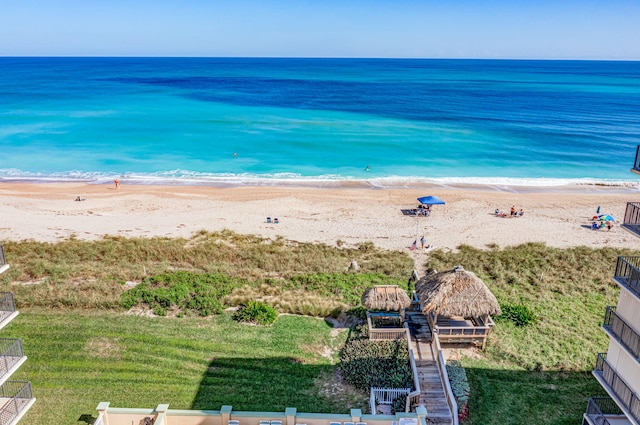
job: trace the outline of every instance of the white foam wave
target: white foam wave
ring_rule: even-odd
[[[489,187],[499,190],[503,188],[557,188],[565,186],[606,187],[614,187],[640,190],[640,181],[608,179],[582,178],[577,179],[565,178],[524,178],[502,177],[437,177],[403,176],[389,176],[364,178],[334,174],[328,174],[313,176],[304,176],[294,173],[237,174],[225,173],[204,173],[185,170],[172,170],[154,173],[112,173],[88,172],[75,170],[63,172],[47,173],[26,172],[16,169],[0,169],[0,182],[84,182],[94,184],[110,184],[116,177],[124,184],[159,185],[199,185],[222,186],[320,186],[335,186],[356,185],[377,188],[404,188],[429,186],[444,187],[464,186],[469,187]]]

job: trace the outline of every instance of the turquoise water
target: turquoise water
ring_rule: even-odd
[[[551,185],[570,182],[607,183],[635,181],[629,172],[640,140],[640,62],[429,60],[152,58],[0,58],[0,180],[80,180],[100,183],[115,178],[138,183],[201,184],[259,184],[288,183],[323,184],[358,180],[381,187],[427,183],[477,183]]]

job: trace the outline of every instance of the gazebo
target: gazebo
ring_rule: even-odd
[[[428,274],[416,283],[416,291],[422,312],[428,316],[429,323],[433,331],[437,333],[441,343],[479,343],[484,350],[487,338],[494,324],[490,316],[501,315],[501,310],[496,298],[490,291],[484,282],[473,273],[457,265],[454,269],[444,272]]]
[[[363,294],[361,300],[363,306],[367,308],[367,321],[370,339],[395,339],[403,337],[406,332],[402,325],[404,318],[404,309],[411,305],[411,300],[405,291],[396,285],[378,285],[366,290]]]

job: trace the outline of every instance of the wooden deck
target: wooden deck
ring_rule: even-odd
[[[415,358],[421,392],[419,400],[419,404],[424,405],[427,410],[427,423],[437,425],[453,425],[452,413],[447,402],[443,383],[441,379],[436,360],[431,338],[431,330],[426,316],[420,312],[406,312],[406,318],[411,336],[411,345]]]

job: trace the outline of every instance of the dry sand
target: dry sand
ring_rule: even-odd
[[[204,186],[161,186],[127,185],[122,183],[117,191],[112,185],[76,183],[0,183],[0,241],[29,239],[53,242],[73,237],[90,240],[98,239],[105,235],[118,235],[130,237],[189,237],[199,230],[216,231],[227,229],[243,234],[254,234],[270,238],[278,236],[301,242],[320,242],[334,246],[338,240],[348,245],[369,241],[380,247],[401,250],[407,249],[415,239],[424,234],[428,244],[441,248],[456,249],[461,243],[485,249],[490,243],[502,247],[531,242],[542,242],[555,247],[579,246],[640,248],[640,240],[616,224],[611,231],[590,229],[590,220],[599,204],[602,211],[622,220],[627,202],[639,199],[635,189],[580,188],[576,187],[506,191],[493,188],[440,188],[377,189],[367,188],[250,187],[221,188]],[[401,210],[414,208],[417,204],[416,198],[427,194],[439,196],[447,202],[445,206],[434,206],[430,217],[404,216]],[[493,212],[497,208],[507,211],[513,205],[526,211],[522,218],[498,218]],[[279,219],[279,224],[266,223],[267,216]],[[80,202],[73,201],[79,195],[87,199]]]

